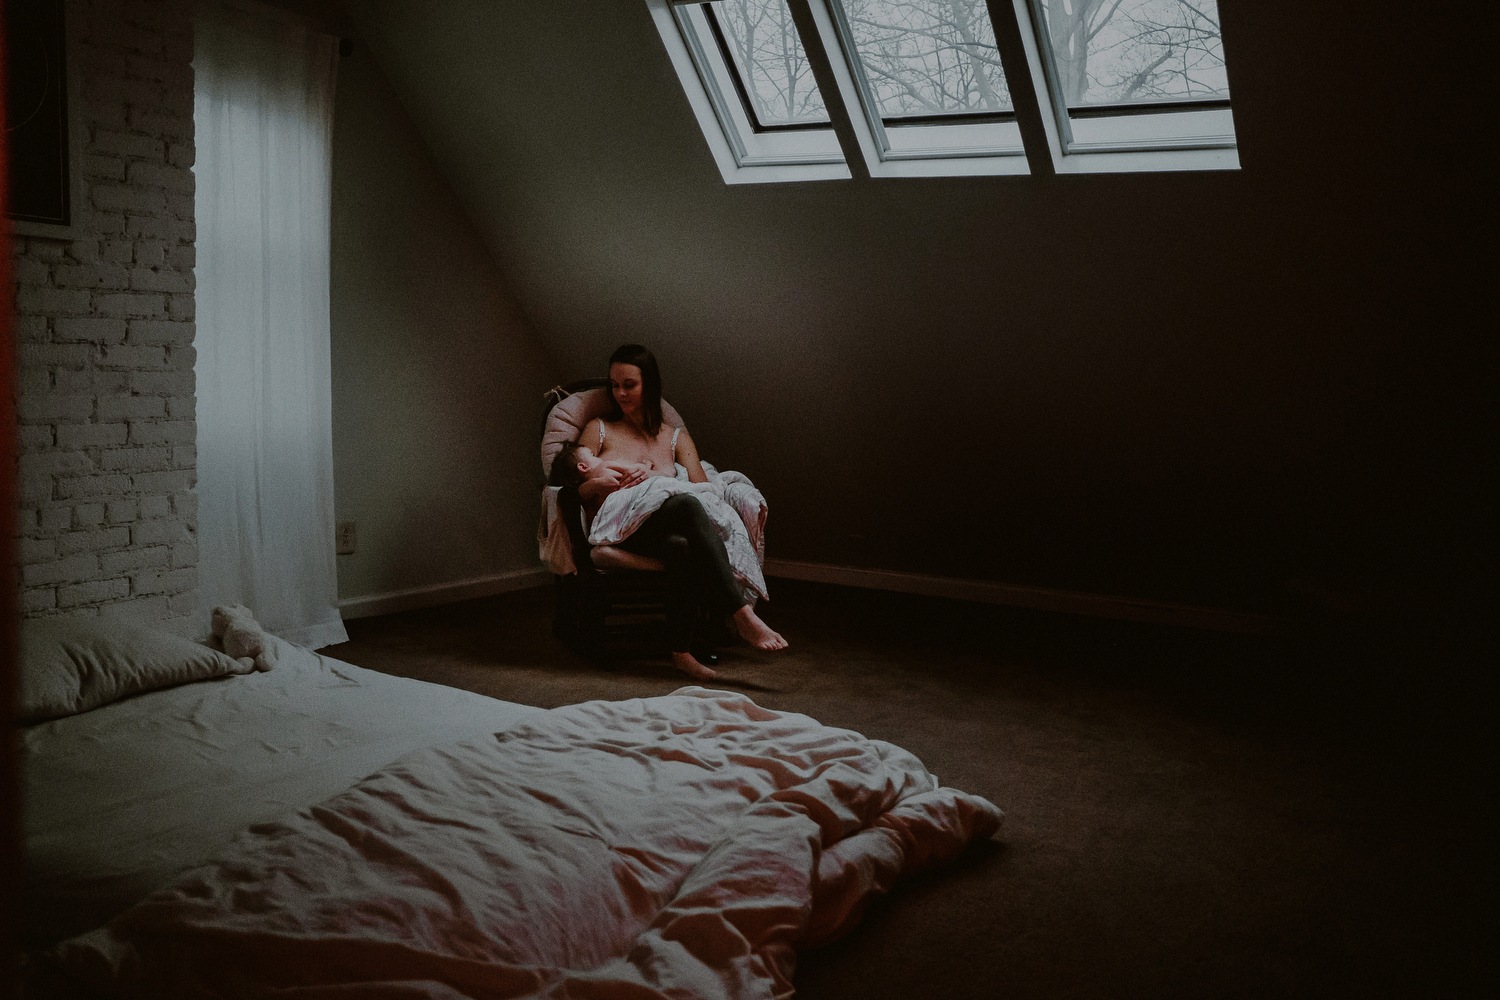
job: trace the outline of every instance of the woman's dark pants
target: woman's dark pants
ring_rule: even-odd
[[[714,613],[730,613],[747,603],[735,579],[723,541],[713,523],[696,497],[680,494],[669,498],[631,535],[618,546],[638,554],[662,559],[666,567],[669,588],[668,635],[672,652],[684,652],[690,649],[696,609],[700,603]]]

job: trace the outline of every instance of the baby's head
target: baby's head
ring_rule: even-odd
[[[551,485],[562,487],[577,486],[590,476],[603,465],[603,460],[597,457],[586,447],[579,446],[576,442],[565,442],[554,459],[549,478]]]

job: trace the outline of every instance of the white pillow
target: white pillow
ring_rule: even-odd
[[[23,621],[21,627],[22,690],[17,722],[26,725],[84,712],[134,694],[181,683],[248,672],[246,668],[223,653],[168,632],[73,616],[57,616]]]

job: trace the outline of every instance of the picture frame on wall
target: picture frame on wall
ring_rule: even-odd
[[[3,5],[6,46],[6,144],[10,161],[8,214],[14,234],[70,240],[79,237],[88,207],[80,166],[88,138],[81,112],[79,77],[70,0],[7,0]]]

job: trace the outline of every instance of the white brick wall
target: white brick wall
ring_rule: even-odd
[[[196,607],[197,513],[195,493],[194,350],[195,231],[191,4],[180,0],[88,0],[78,4],[77,39],[88,146],[80,151],[88,199],[77,220],[84,237],[71,242],[31,237],[12,238],[18,342],[20,602],[25,615],[68,613],[118,615],[150,620],[182,620]]]

